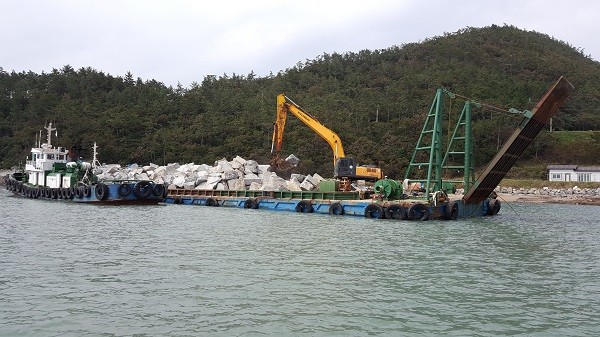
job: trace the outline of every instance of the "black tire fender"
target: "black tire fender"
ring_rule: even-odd
[[[489,202],[488,206],[487,215],[496,215],[499,211],[501,207],[501,203],[500,200],[496,199],[491,199]]]
[[[444,210],[444,220],[456,220],[458,217],[458,204],[455,202],[450,202],[445,205]]]
[[[219,204],[217,200],[209,197],[209,198],[206,199],[204,205],[207,206],[219,206]]]
[[[126,183],[124,183],[119,186],[118,191],[119,196],[124,197],[128,196],[130,195],[132,191],[132,187],[128,184]]]
[[[329,207],[329,214],[332,215],[344,215],[344,209],[342,204],[338,202],[333,202]]]
[[[134,186],[134,192],[135,196],[139,199],[146,199],[152,194],[153,190],[152,184],[148,181],[139,181],[141,182],[137,182]]]
[[[65,188],[64,191],[64,199],[73,199],[74,195],[72,189],[70,188]]]
[[[385,217],[388,219],[405,220],[407,217],[406,210],[402,205],[398,204],[392,204],[385,209]]]
[[[429,219],[430,213],[428,208],[425,204],[419,203],[414,203],[410,208],[408,212],[408,218],[411,220],[416,220],[425,221]]]
[[[101,200],[105,200],[108,196],[109,193],[108,186],[102,183],[98,183],[95,188],[96,198],[96,199]]]
[[[379,204],[371,203],[365,207],[364,214],[365,218],[370,218],[383,219],[385,215],[383,207]]]
[[[251,198],[244,200],[244,208],[249,209],[258,209],[258,204],[259,202],[255,199]]]
[[[155,184],[153,190],[153,195],[157,197],[161,197],[164,198],[165,196],[166,189],[164,185],[165,184]]]
[[[298,203],[295,207],[296,212],[303,213],[313,213],[314,211],[314,209],[311,202],[307,200],[303,200],[299,202]]]
[[[86,185],[86,187],[85,185],[83,191],[84,193],[84,197],[90,197],[91,195],[91,187]]]

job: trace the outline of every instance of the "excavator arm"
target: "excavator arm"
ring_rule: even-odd
[[[345,154],[340,137],[333,131],[326,127],[315,118],[306,112],[298,105],[286,96],[283,93],[277,96],[277,113],[276,120],[274,127],[272,146],[271,152],[275,154],[275,160],[281,162],[280,157],[284,131],[286,123],[287,114],[290,113],[297,117],[301,121],[327,142],[330,146],[333,152],[333,164],[335,166],[339,158],[344,158]]]
[[[286,170],[292,167],[286,161],[280,158],[284,130],[286,123],[287,114],[291,113],[327,142],[332,149],[333,155],[334,177],[339,178],[375,180],[382,179],[384,176],[380,168],[365,166],[358,166],[354,158],[346,157],[341,139],[336,133],[325,126],[314,117],[306,112],[297,104],[283,94],[277,96],[277,114],[274,128],[271,152],[275,154],[270,164],[281,170]]]

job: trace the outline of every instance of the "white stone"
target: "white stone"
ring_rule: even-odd
[[[169,163],[165,168],[165,174],[174,175],[172,174],[176,173],[178,168],[179,168],[179,164],[175,163]]]
[[[261,190],[265,190],[269,191],[271,190],[276,191],[283,190],[287,190],[287,181],[275,175],[274,175],[272,176],[271,176],[267,179],[263,179],[263,183],[261,189]]]
[[[208,178],[208,174],[198,174],[196,180],[195,179],[196,185],[202,184],[200,183],[206,182]]]
[[[161,166],[154,169],[154,172],[160,176],[163,176],[166,172],[166,168],[163,166]]]
[[[185,183],[185,178],[181,176],[174,178],[172,183],[178,187],[181,188]]]
[[[252,160],[247,160],[245,165],[244,166],[244,173],[248,174],[252,173],[257,174],[259,173],[259,166],[257,162]]]
[[[246,186],[253,184],[251,183],[258,183],[260,186],[260,184],[262,181],[260,177],[258,175],[254,174],[250,173],[252,174],[246,174],[243,178]]]
[[[300,184],[297,180],[294,179],[292,179],[288,181],[286,186],[288,190],[293,191],[302,191],[302,187],[301,189]]]
[[[225,159],[220,160],[215,163],[215,167],[219,172],[229,171],[233,170],[233,169],[230,163],[224,158]]]
[[[227,182],[227,186],[229,190],[244,190],[246,189],[246,185],[244,179],[242,178],[237,178],[239,179],[234,179],[230,180]]]
[[[290,180],[293,180],[299,183],[301,183],[306,177],[305,175],[292,173],[290,177]]]
[[[295,155],[291,154],[284,160],[288,163],[294,167],[296,167],[298,164],[300,160]]]
[[[314,189],[315,185],[312,184],[309,180],[305,179],[300,185],[300,187],[302,190],[309,191],[313,189]]]
[[[307,175],[304,180],[303,183],[306,182],[310,183],[313,187],[316,186],[318,186],[318,181],[313,176],[309,175]]]
[[[115,173],[119,171],[120,170],[120,166],[111,166],[106,168],[109,170],[105,171],[107,173]]]
[[[240,163],[236,161],[233,161],[229,162],[229,163],[234,170],[238,170],[243,169],[243,164]]]
[[[313,180],[317,183],[312,185],[318,186],[320,183],[324,178],[319,175],[318,173],[314,173],[312,177],[313,179]]]
[[[209,185],[215,185],[221,181],[221,177],[219,176],[215,176],[209,175],[206,183]]]
[[[227,180],[236,179],[240,177],[240,175],[239,171],[233,170],[229,171],[227,171],[222,173],[222,180]]]
[[[272,166],[268,165],[258,165],[258,173],[263,173],[270,172],[269,169]]]
[[[232,161],[236,162],[242,165],[245,165],[247,162],[248,161],[243,158],[239,156],[236,156]]]
[[[252,182],[249,187],[249,190],[261,190],[262,185],[260,184],[262,183],[256,182]]]

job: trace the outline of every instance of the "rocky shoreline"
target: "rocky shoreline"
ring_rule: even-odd
[[[499,199],[508,202],[543,203],[571,204],[586,205],[600,205],[600,188],[580,188],[576,186],[571,188],[559,189],[555,189],[546,187],[540,188],[516,188],[504,186],[497,186],[495,191]],[[458,189],[456,193],[462,196],[464,190]]]
[[[600,188],[593,189],[587,188],[582,189],[575,186],[576,187],[565,189],[556,189],[544,188],[538,189],[534,188],[526,189],[524,188],[516,189],[508,187],[496,188],[497,197],[509,202],[549,203],[586,205],[593,205],[600,206]]]

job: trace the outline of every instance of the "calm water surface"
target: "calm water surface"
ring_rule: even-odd
[[[556,205],[504,204],[499,216],[448,222],[397,222],[358,218],[195,206],[105,207],[13,198],[4,189],[0,193],[0,336],[247,336],[270,335],[354,336],[371,335],[400,336],[508,336],[600,336],[600,207]]]

